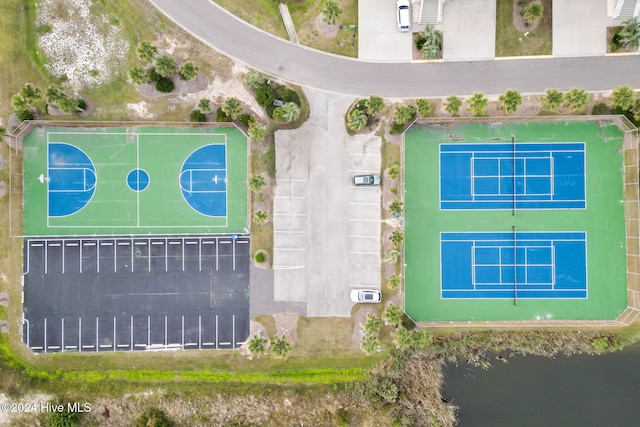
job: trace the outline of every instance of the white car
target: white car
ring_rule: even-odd
[[[376,174],[371,174],[373,175],[358,175],[354,176],[353,181],[354,185],[357,186],[368,186],[379,185],[380,183],[380,176]]]
[[[410,4],[409,0],[397,0],[397,19],[398,31],[405,32],[410,30],[411,23],[410,10]]]
[[[368,289],[357,289],[351,291],[350,296],[352,302],[359,303],[379,303],[382,296],[380,290]]]

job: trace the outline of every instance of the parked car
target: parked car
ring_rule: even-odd
[[[411,23],[410,10],[410,4],[409,0],[397,0],[397,19],[398,31],[405,32],[410,30]]]
[[[352,302],[359,303],[380,303],[382,296],[380,290],[368,289],[356,289],[351,291],[350,296]]]
[[[376,174],[371,174],[369,175],[358,175],[354,176],[353,181],[354,185],[359,186],[366,186],[379,185],[380,183],[380,176]]]

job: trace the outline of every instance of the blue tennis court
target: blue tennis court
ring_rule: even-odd
[[[440,207],[445,210],[456,209],[582,209],[586,208],[585,187],[585,143],[518,143],[512,144],[498,143],[496,144],[440,144]]]
[[[441,233],[441,281],[442,299],[527,298],[532,299],[587,298],[587,283],[586,232],[535,232],[491,233]]]

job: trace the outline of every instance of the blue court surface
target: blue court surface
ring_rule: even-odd
[[[226,144],[210,144],[194,151],[186,160],[181,169],[180,178],[180,187],[184,198],[191,207],[201,214],[214,217],[219,216],[226,216],[227,177],[226,170]]]
[[[62,143],[50,143],[48,147],[48,174],[47,178],[48,196],[48,208],[49,216],[56,217],[68,216],[80,210],[90,201],[94,194],[97,177],[95,167],[87,155],[80,149],[70,144]],[[41,177],[43,182],[45,178]]]
[[[585,187],[585,143],[519,143],[513,144],[497,143],[495,144],[440,144],[440,207],[445,210],[460,209],[581,209],[586,208]]]
[[[518,298],[527,299],[587,299],[587,277],[586,232],[576,232],[452,233],[442,232],[441,237],[441,298],[446,299],[479,299]]]

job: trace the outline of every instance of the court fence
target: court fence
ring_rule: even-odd
[[[440,328],[533,328],[559,328],[566,327],[571,328],[592,327],[599,328],[627,326],[640,318],[640,208],[639,167],[640,155],[639,151],[640,137],[637,127],[623,115],[613,116],[581,115],[583,116],[542,116],[476,117],[438,117],[417,119],[407,129],[415,125],[442,125],[462,123],[508,123],[580,121],[588,122],[593,121],[615,123],[623,133],[623,171],[626,241],[627,271],[627,308],[614,320],[590,321],[568,320],[550,320],[546,319],[519,321],[462,321],[416,322],[419,327]],[[401,173],[400,194],[404,195],[405,175],[405,142],[403,134],[401,146]],[[402,301],[404,309],[404,279],[401,288]],[[402,277],[405,278],[403,261]]]

